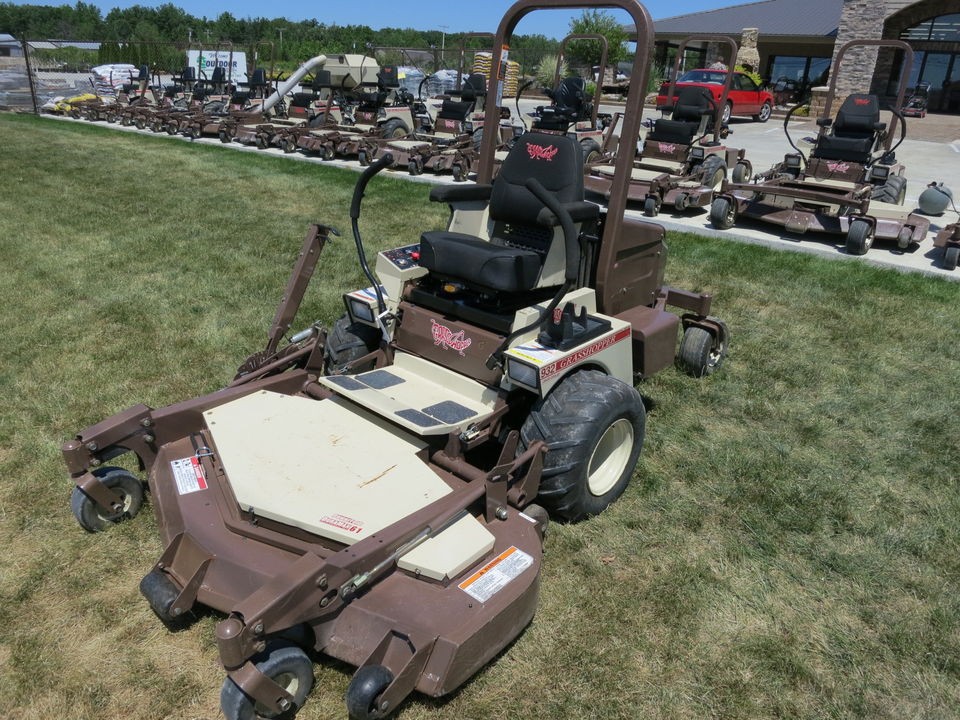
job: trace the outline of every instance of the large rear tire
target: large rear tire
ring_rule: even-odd
[[[594,370],[581,370],[565,378],[547,396],[536,404],[521,428],[521,444],[523,450],[539,439],[548,445],[537,502],[554,517],[568,521],[576,521],[600,513],[623,493],[631,478],[642,448],[645,430],[645,410],[641,397],[634,387]]]
[[[705,186],[718,191],[726,177],[727,167],[725,160],[720,155],[712,154],[706,157],[700,167],[699,174],[700,183]]]
[[[902,205],[906,199],[907,179],[902,176],[889,176],[883,185],[874,187],[871,194],[871,199],[891,204]]]

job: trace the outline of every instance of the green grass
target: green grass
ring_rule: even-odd
[[[668,283],[715,294],[714,312],[731,325],[732,353],[720,373],[699,382],[670,369],[639,386],[651,407],[642,462],[626,495],[601,516],[574,526],[553,526],[547,541],[540,606],[532,626],[498,659],[446,702],[414,696],[399,713],[400,718],[951,718],[960,715],[960,454],[954,420],[960,415],[960,285],[935,279],[671,233]],[[289,270],[310,222],[334,225],[345,234],[324,253],[302,319],[330,322],[341,312],[340,293],[362,283],[349,233],[348,201],[356,175],[335,169],[79,125],[0,115],[3,171],[0,175],[0,301],[4,308],[0,353],[0,544],[0,687],[11,718],[215,718],[221,680],[210,614],[180,633],[167,633],[136,589],[161,549],[151,512],[96,537],[81,532],[70,514],[59,445],[75,431],[135,402],[162,405],[220,387],[248,353],[261,347]],[[420,230],[443,226],[446,209],[426,202],[426,186],[378,177],[368,190],[362,223],[371,250],[417,241]],[[332,662],[316,665],[318,685],[300,718],[340,717],[350,669]]]

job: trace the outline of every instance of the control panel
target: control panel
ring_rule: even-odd
[[[397,268],[401,270],[417,266],[419,263],[419,244],[413,244],[381,252],[380,255],[387,260]]]

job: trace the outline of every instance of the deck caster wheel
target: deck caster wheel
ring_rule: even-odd
[[[144,118],[138,116],[134,122],[135,127],[140,130],[146,129],[146,122]]]
[[[92,472],[103,484],[121,496],[122,506],[117,511],[111,512],[101,507],[88,496],[78,487],[74,487],[71,498],[71,509],[80,526],[89,532],[100,532],[113,525],[136,516],[142,507],[144,496],[143,483],[131,473],[119,467],[102,467]]]
[[[655,197],[647,197],[644,202],[644,215],[648,217],[655,217],[659,211],[659,204]]]
[[[846,237],[846,249],[849,254],[856,255],[863,255],[869,250],[873,243],[873,237],[872,228],[869,222],[861,219],[855,219],[850,223]]]
[[[945,247],[943,261],[943,268],[950,271],[955,270],[960,260],[960,247],[956,246]]]
[[[290,645],[276,645],[264,654],[253,658],[257,669],[283,688],[294,698],[292,707],[279,714],[270,710],[247,695],[228,676],[224,682],[221,692],[221,710],[227,720],[256,720],[256,718],[268,718],[291,717],[302,706],[313,685],[313,663],[301,648]]]
[[[454,182],[462,182],[466,179],[463,167],[460,163],[455,163],[451,168],[452,178]]]
[[[907,250],[912,243],[913,231],[910,227],[904,227],[899,231],[897,241],[898,248],[901,250]]]
[[[530,504],[522,511],[524,515],[531,518],[535,523],[542,542],[547,534],[550,520],[548,511],[540,505],[536,504]]]
[[[335,152],[333,148],[329,145],[323,147],[320,151],[320,156],[322,160],[327,161],[333,160],[335,156]]]
[[[266,135],[262,134],[257,134],[255,140],[255,146],[259,149],[263,150],[269,148],[269,141]]]
[[[748,166],[742,162],[738,162],[735,166],[732,172],[731,178],[733,183],[743,183],[747,181],[749,173]]]
[[[369,166],[370,162],[367,151],[365,150],[358,150],[358,162],[361,167]]]
[[[554,518],[575,521],[600,513],[624,492],[634,471],[642,447],[645,430],[645,410],[641,397],[634,387],[595,370],[581,370],[562,380],[547,396],[536,404],[521,428],[521,452],[540,439],[551,449],[545,457],[538,501]]]
[[[422,174],[423,170],[422,164],[415,157],[408,162],[408,173],[412,176],[417,176]]]
[[[686,329],[682,338],[678,355],[678,363],[683,370],[694,377],[704,377],[710,375],[721,366],[728,351],[729,339],[729,334],[724,324],[715,318],[709,318],[719,324],[722,330],[720,338],[715,343],[712,335],[702,327],[691,326]]]
[[[394,679],[393,675],[390,670],[381,665],[368,665],[358,669],[348,687],[345,698],[350,720],[374,720],[384,717],[389,708],[385,703],[381,704],[377,703],[378,698]]]
[[[674,199],[674,207],[677,212],[682,212],[686,210],[689,206],[690,201],[689,196],[685,193],[681,193]]]
[[[291,138],[287,138],[281,143],[281,147],[282,151],[286,154],[291,154],[297,150],[297,145],[296,141]]]
[[[728,229],[734,225],[736,218],[736,209],[729,199],[725,197],[717,197],[712,201],[710,212],[710,221],[714,228],[721,229]]]

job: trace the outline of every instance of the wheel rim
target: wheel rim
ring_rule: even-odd
[[[771,114],[771,109],[770,105],[765,103],[761,108],[760,117],[761,121],[765,121],[768,120]]]
[[[301,682],[294,672],[283,672],[272,678],[272,680],[289,694],[295,698]],[[274,712],[260,702],[257,702],[254,709],[257,714],[266,717],[274,717]]]
[[[732,108],[729,103],[725,105],[722,115],[721,120],[722,123],[728,123],[731,117],[732,113]]]
[[[608,492],[617,484],[628,464],[634,441],[634,432],[632,423],[627,418],[620,418],[608,427],[600,439],[591,456],[588,467],[588,488],[593,496],[601,496]]]
[[[111,523],[116,521],[128,513],[132,505],[132,497],[121,488],[114,486],[111,489],[122,498],[122,506],[120,510],[116,512],[104,512],[103,509],[96,505],[98,519],[102,521]]]

